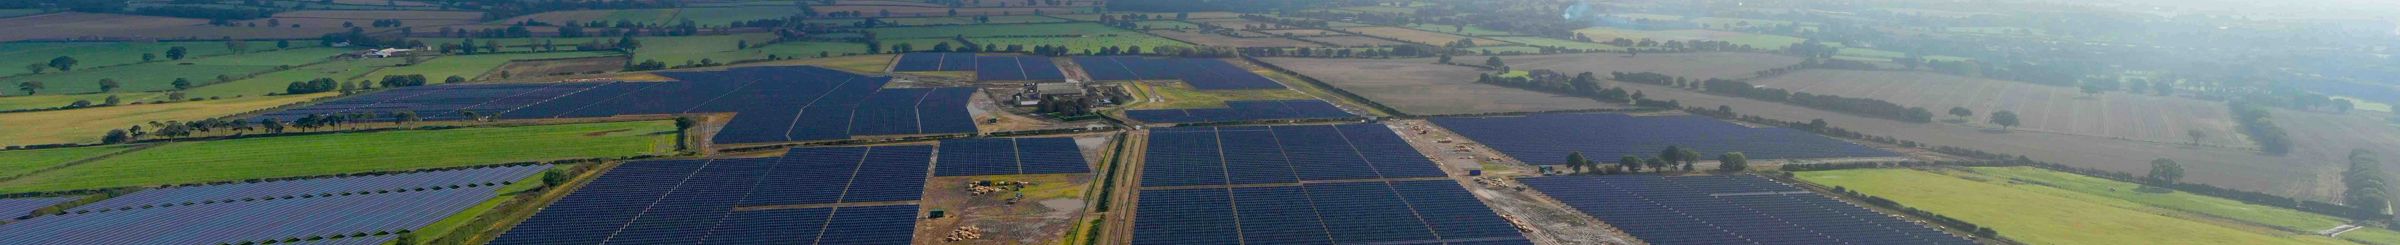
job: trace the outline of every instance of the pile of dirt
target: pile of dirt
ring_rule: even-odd
[[[948,235],[944,237],[944,241],[953,242],[980,239],[983,235],[983,229],[972,226],[966,226],[964,227],[960,227],[954,230]]]

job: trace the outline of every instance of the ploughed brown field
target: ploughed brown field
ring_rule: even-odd
[[[1293,71],[1408,114],[1423,115],[1466,114],[1496,112],[1521,112],[1617,108],[1623,105],[1604,103],[1593,100],[1504,87],[1474,82],[1480,70],[1469,67],[1433,64],[1433,60],[1428,60],[1280,58],[1262,58],[1267,62]]]
[[[1753,81],[1754,85],[1787,89],[1795,92],[1881,99],[1905,106],[1922,107],[1937,113],[1939,119],[1953,119],[1945,112],[1954,107],[1964,107],[1976,113],[1965,123],[1988,126],[1988,113],[2005,110],[2019,114],[2022,130],[2114,138],[2165,143],[2193,143],[2188,131],[2197,130],[2204,134],[2197,143],[2211,146],[2241,148],[2256,148],[2237,131],[2224,104],[2194,99],[2121,93],[2084,94],[2077,88],[2044,85],[1920,72],[1832,70],[1807,70]]]

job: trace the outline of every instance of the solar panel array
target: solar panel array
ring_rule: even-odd
[[[1531,244],[1508,223],[1457,183],[1449,180],[1393,182],[1353,182],[1271,187],[1179,189],[1141,191],[1135,214],[1133,244]]]
[[[1267,89],[1281,89],[1285,87],[1273,80],[1222,60],[1216,59],[1184,58],[1149,58],[1129,56],[1086,56],[1073,59],[1092,79],[1103,81],[1126,80],[1181,80],[1199,90]]]
[[[1244,184],[1291,183],[1306,180],[1327,180],[1432,177],[1446,176],[1441,170],[1392,131],[1380,124],[1216,127],[1196,127],[1164,129],[1151,132],[1141,185],[1146,187]]]
[[[973,71],[977,70],[976,56],[972,53],[903,53],[894,66],[892,71],[904,72],[927,71]]]
[[[1194,109],[1129,110],[1124,113],[1133,119],[1153,123],[1194,123],[1277,120],[1332,119],[1359,118],[1325,101],[1315,100],[1267,100],[1265,101],[1226,101],[1227,108]]]
[[[6,225],[0,232],[0,244],[241,244],[247,242],[281,241],[289,238],[336,237],[359,237],[417,229],[496,196],[500,185],[386,193],[308,197],[229,203],[204,204],[104,212],[42,216]]]
[[[262,182],[179,187],[146,190],[79,206],[75,210],[102,212],[153,207],[233,202],[271,198],[288,198],[302,196],[325,196],[358,193],[373,193],[403,190],[421,190],[438,187],[450,188],[505,185],[548,169],[550,165],[520,165],[384,175],[350,176]]]
[[[856,135],[899,135],[976,133],[976,129],[967,106],[975,88],[883,88],[890,78],[865,76],[815,67],[742,67],[723,71],[659,73],[681,82],[604,82],[528,84],[463,84],[398,88],[294,109],[268,113],[259,117],[288,121],[311,115],[371,113],[378,116],[369,121],[391,121],[390,112],[411,111],[428,121],[468,119],[465,110],[480,116],[505,119],[580,118],[663,114],[731,112],[736,114],[713,140],[725,144],[846,139]]]
[[[920,199],[933,151],[931,146],[881,146],[865,147],[794,148],[781,157],[734,159],[645,161],[621,165],[546,208],[492,242],[496,244],[589,244],[726,243],[905,244],[912,236],[916,205],[900,205],[735,211],[735,207],[869,203]]]
[[[1522,183],[1614,226],[1650,244],[1974,244],[1967,240],[1946,234],[1925,226],[1905,221],[1753,175],[1666,177],[1646,175],[1614,175],[1610,176],[1564,176],[1520,179]]]
[[[1063,71],[1048,57],[1026,56],[989,56],[976,58],[976,80],[981,81],[1016,81],[1039,80],[1062,80],[1066,79]]]
[[[70,196],[63,197],[46,197],[26,198],[0,199],[0,223],[5,223],[7,219],[11,219],[30,215],[34,211],[46,207],[78,199],[82,197]]]
[[[1824,137],[1804,131],[1782,128],[1754,128],[1698,116],[1636,116],[1608,113],[1573,113],[1502,117],[1434,118],[1429,121],[1528,163],[1560,163],[1571,153],[1578,152],[1604,160],[1615,160],[1619,155],[1652,156],[1669,146],[1698,150],[1711,155],[1721,152],[1742,152],[1751,159],[1793,159],[1861,157],[1892,157],[1898,154]]]
[[[989,138],[985,139],[965,139],[943,140],[940,145],[938,162],[934,171],[936,176],[959,176],[1027,174],[1090,173],[1089,164],[1072,138]]]

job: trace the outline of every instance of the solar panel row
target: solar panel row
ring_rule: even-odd
[[[1285,87],[1273,80],[1219,59],[1178,58],[1150,58],[1127,56],[1086,56],[1073,59],[1094,80],[1108,81],[1119,80],[1181,80],[1199,90],[1267,89],[1280,89]]]
[[[713,139],[718,143],[730,144],[814,140],[848,139],[853,135],[936,134],[973,133],[976,129],[967,107],[974,88],[921,88],[883,89],[889,77],[870,77],[815,67],[743,67],[721,71],[660,73],[681,82],[614,82],[522,84],[465,84],[398,88],[305,107],[269,113],[259,117],[288,121],[311,115],[373,114],[369,121],[397,120],[391,113],[410,111],[429,121],[471,119],[467,114],[500,119],[527,119],[605,117],[627,115],[732,112],[737,115]]]
[[[916,209],[914,205],[753,211],[732,211],[739,207],[919,200],[934,149],[928,146],[794,148],[781,157],[736,159],[647,161],[623,164],[550,206],[497,239],[492,244],[647,244],[696,242],[746,244],[758,243],[839,244],[901,244],[910,239]]]
[[[1193,123],[1278,120],[1331,119],[1354,118],[1358,117],[1326,102],[1317,100],[1270,100],[1266,101],[1227,101],[1228,108],[1196,109],[1129,110],[1124,113],[1134,119],[1146,122],[1159,123]]]
[[[1039,80],[1062,80],[1067,79],[1058,66],[1048,57],[1022,56],[989,56],[976,58],[976,80],[981,81],[1016,81]]]
[[[7,225],[0,232],[1,244],[233,244],[300,239],[365,236],[417,229],[495,196],[499,186],[483,186],[372,194],[267,200],[251,202],[191,205],[97,213],[42,216]]]
[[[902,55],[893,67],[893,71],[905,72],[926,71],[972,71],[977,70],[974,53],[908,53]]]
[[[382,175],[366,175],[263,182],[177,187],[145,190],[77,207],[76,211],[90,211],[103,212],[165,206],[188,205],[272,198],[288,198],[306,195],[317,196],[403,190],[421,190],[436,187],[454,188],[476,186],[505,185],[548,169],[550,165],[521,165]]]
[[[1579,210],[1609,223],[1650,244],[1974,244],[1969,241],[1920,225],[1901,220],[1752,175],[1721,176],[1669,177],[1642,175],[1615,175],[1611,176],[1564,176],[1521,179],[1523,183]]]
[[[1134,227],[1133,244],[1437,244],[1528,243],[1515,229],[1455,182],[1446,180],[1334,183],[1279,187],[1209,188],[1141,191]]]
[[[9,216],[0,216],[0,223],[6,223],[6,220],[17,218],[30,215],[35,210],[65,202],[79,199],[81,197],[69,196],[62,197],[48,197],[28,198],[0,199],[0,214],[4,214]]]
[[[1088,163],[1073,138],[989,138],[985,139],[959,139],[942,141],[935,171],[935,176],[1009,175],[1019,174],[1089,173]]]
[[[1649,156],[1669,146],[1678,146],[1712,155],[1719,152],[1742,152],[1751,159],[1780,159],[1899,156],[1894,153],[1828,138],[1802,131],[1782,128],[1754,128],[1698,116],[1636,116],[1608,113],[1572,113],[1568,114],[1541,114],[1525,116],[1462,118],[1434,118],[1429,121],[1523,161],[1540,164],[1564,162],[1565,156],[1575,152],[1610,160],[1622,155]]]
[[[1446,175],[1437,166],[1383,125],[1377,124],[1216,127],[1199,127],[1164,129],[1151,132],[1142,186],[1171,186],[1286,183],[1308,180],[1372,179],[1379,178],[1437,177]]]

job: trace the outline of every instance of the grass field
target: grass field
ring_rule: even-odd
[[[2219,215],[2291,215],[2270,208],[2211,198],[2162,195],[2139,197],[2147,193],[2126,193],[2114,195],[2096,195],[2089,192],[2134,192],[2131,185],[2108,185],[2058,173],[2040,173],[2036,170],[1999,168],[1974,168],[1970,171],[1944,170],[1940,173],[1906,169],[1873,169],[1801,172],[1797,175],[1802,180],[1843,188],[1893,200],[1908,206],[1992,228],[2004,237],[2031,244],[2345,244],[2332,238],[2294,233],[2254,226],[2232,225],[2190,218],[2192,213]],[[2302,223],[2321,222],[2314,220],[2270,217],[2273,222]],[[2163,203],[2182,203],[2172,207],[2150,206],[2141,200]],[[2179,211],[2173,207],[2196,208],[2209,211]],[[2205,207],[2201,205],[2227,205],[2223,207]],[[2090,188],[2117,188],[2109,191]]]
[[[331,96],[332,92],[299,96],[264,97],[260,96],[193,102],[117,106],[55,111],[0,113],[0,145],[21,145],[67,143],[97,143],[108,130],[128,127],[154,121],[188,121],[222,116],[306,101],[318,97]]]
[[[1468,38],[1464,36],[1398,27],[1366,27],[1346,28],[1342,30],[1368,35],[1388,38],[1421,44],[1440,46]],[[1507,42],[1485,38],[1474,38],[1473,43],[1478,46],[1502,46],[1512,44]]]
[[[164,52],[173,47],[186,47],[186,59],[227,54],[230,53],[224,42],[205,41],[203,42],[52,42],[0,43],[0,66],[9,69],[0,69],[0,76],[9,76],[29,74],[23,67],[28,64],[45,64],[53,58],[64,56],[77,59],[76,69],[81,69],[137,63],[142,62],[141,58],[142,54],[153,54],[156,61],[169,61]],[[53,69],[45,72],[58,72]]]
[[[628,122],[411,131],[397,131],[236,139],[228,140],[167,143],[148,149],[0,183],[0,192],[49,191],[235,180],[262,178],[446,167],[560,159],[621,157],[663,153],[672,150],[674,125],[665,121]]]
[[[724,50],[709,52],[679,53],[670,53],[642,51],[637,51],[636,55],[637,59],[656,59],[671,65],[679,65],[686,61],[696,62],[705,59],[721,64],[730,62],[767,59],[770,54],[784,59],[795,58],[814,58],[821,54],[832,56],[840,56],[865,53],[866,45],[858,43],[828,42],[786,42],[762,46],[736,50],[729,46]]]
[[[1182,21],[1170,20],[1149,20],[1136,22],[1137,29],[1194,29],[1199,28],[1197,24]]]
[[[1134,109],[1172,109],[1195,108],[1227,108],[1226,101],[1261,100],[1280,100],[1315,99],[1305,94],[1286,89],[1200,91],[1193,89],[1188,85],[1183,83],[1169,83],[1141,82],[1128,84],[1138,91],[1149,92],[1155,92],[1154,96],[1164,101],[1156,102],[1147,102],[1135,105]]]
[[[1051,24],[989,25],[943,26],[880,28],[866,30],[879,39],[889,40],[894,39],[919,39],[932,38],[945,39],[960,36],[971,38],[984,37],[1068,36],[1125,35],[1141,35],[1137,32],[1114,28],[1094,23],[1057,23]]]
[[[1486,72],[1467,67],[1435,64],[1433,59],[1353,60],[1339,59],[1290,58],[1263,58],[1268,62],[1329,84],[1333,87],[1413,115],[1432,115],[1618,108],[1623,106],[1599,102],[1591,99],[1550,94],[1486,84],[1474,83],[1477,74]]]
[[[1774,50],[1805,41],[1797,37],[1724,31],[1691,29],[1683,30],[1666,30],[1656,31],[1627,29],[1604,27],[1583,28],[1575,31],[1595,40],[1610,40],[1621,38],[1638,41],[1646,38],[1662,42],[1670,40],[1693,40],[1726,41],[1738,45],[1744,45],[1763,50]]]
[[[171,82],[177,78],[188,79],[197,86],[216,82],[218,76],[244,77],[253,73],[268,71],[284,65],[296,66],[320,61],[341,53],[342,49],[326,48],[305,48],[191,59],[175,62],[158,62],[65,72],[12,77],[0,79],[0,83],[15,84],[27,81],[43,81],[47,88],[39,91],[40,94],[62,94],[100,92],[97,81],[104,79],[115,79],[122,85],[114,91],[160,91],[174,89]],[[10,95],[23,95],[21,91],[11,89],[5,92]]]
[[[594,57],[620,55],[614,52],[559,52],[555,53],[494,54],[484,55],[453,55],[430,59],[415,65],[386,68],[368,74],[360,79],[375,80],[392,75],[425,75],[430,83],[440,84],[449,76],[458,76],[473,81],[490,71],[513,60]]]
[[[1514,33],[1497,30],[1493,30],[1471,25],[1464,26],[1463,29],[1458,26],[1452,25],[1430,24],[1412,25],[1406,27],[1413,29],[1428,31],[1438,32],[1456,35],[1481,36],[1493,36],[1514,35]]]
[[[131,148],[131,146],[105,146],[26,150],[0,151],[0,177],[14,176],[27,173],[43,168],[73,161],[85,159],[125,150]]]
[[[262,74],[249,78],[227,83],[215,84],[187,90],[187,96],[196,97],[213,97],[260,96],[272,93],[283,94],[290,83],[311,80],[319,78],[331,78],[341,82],[351,82],[355,80],[368,80],[381,78],[367,78],[362,76],[379,69],[397,66],[405,62],[405,59],[390,58],[372,59],[340,60]]]

